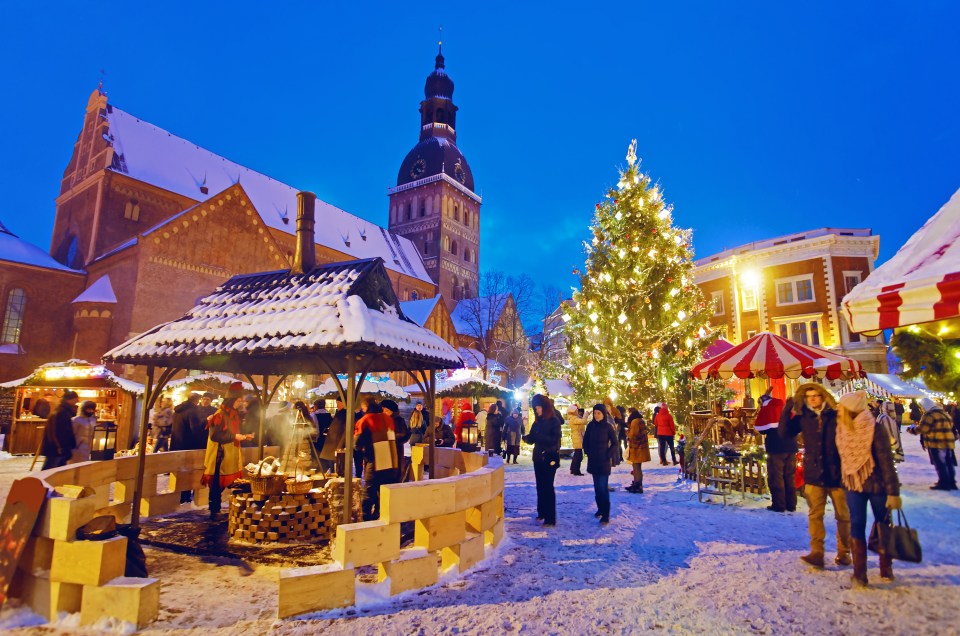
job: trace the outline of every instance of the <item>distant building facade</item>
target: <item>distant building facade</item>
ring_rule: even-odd
[[[859,360],[868,372],[886,373],[886,345],[882,335],[872,337],[850,333],[839,313],[840,299],[872,271],[879,251],[879,238],[868,229],[822,228],[742,245],[696,261],[692,277],[712,307],[710,324],[732,343],[737,344],[762,331],[769,331],[797,342],[827,348]]]

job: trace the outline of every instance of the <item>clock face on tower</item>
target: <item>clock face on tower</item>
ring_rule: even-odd
[[[424,173],[426,168],[426,164],[423,158],[418,158],[414,163],[410,171],[411,178],[417,179],[421,177]]]

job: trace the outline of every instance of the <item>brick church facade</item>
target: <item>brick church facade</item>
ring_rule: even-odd
[[[61,183],[49,253],[18,238],[0,224],[0,327],[0,382],[22,377],[43,363],[78,358],[96,362],[108,349],[160,323],[180,317],[223,281],[237,274],[289,268],[295,249],[296,189],[219,156],[117,108],[100,88],[89,97],[82,127]],[[383,257],[394,289],[401,300],[429,299],[442,292],[461,298],[477,288],[480,198],[472,193],[473,179],[463,155],[456,151],[451,82],[442,71],[442,56],[438,56],[438,67],[427,79],[428,92],[439,82],[440,89],[420,107],[438,133],[426,135],[405,160],[400,175],[416,175],[391,189],[389,230],[320,201],[316,203],[316,254],[318,263],[375,257]],[[403,210],[416,210],[420,224],[404,222]],[[456,346],[450,323],[437,332]],[[435,148],[442,150],[437,171]],[[447,166],[450,145],[455,161]]]

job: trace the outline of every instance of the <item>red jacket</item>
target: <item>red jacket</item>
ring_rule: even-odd
[[[778,427],[781,416],[784,406],[784,401],[777,398],[771,398],[763,404],[756,414],[755,423],[755,427],[758,431],[762,431]]]
[[[676,433],[676,428],[674,419],[670,413],[667,406],[663,404],[654,421],[654,424],[656,428],[656,434],[659,436],[668,436],[673,437]]]
[[[462,410],[458,418],[454,430],[455,437],[458,444],[462,443],[462,429],[465,422],[475,422],[476,419],[474,413],[470,410]]]

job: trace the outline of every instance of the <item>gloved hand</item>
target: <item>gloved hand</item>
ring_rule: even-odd
[[[897,510],[902,508],[902,502],[900,496],[889,496],[888,494],[886,501],[886,508],[892,510]]]

